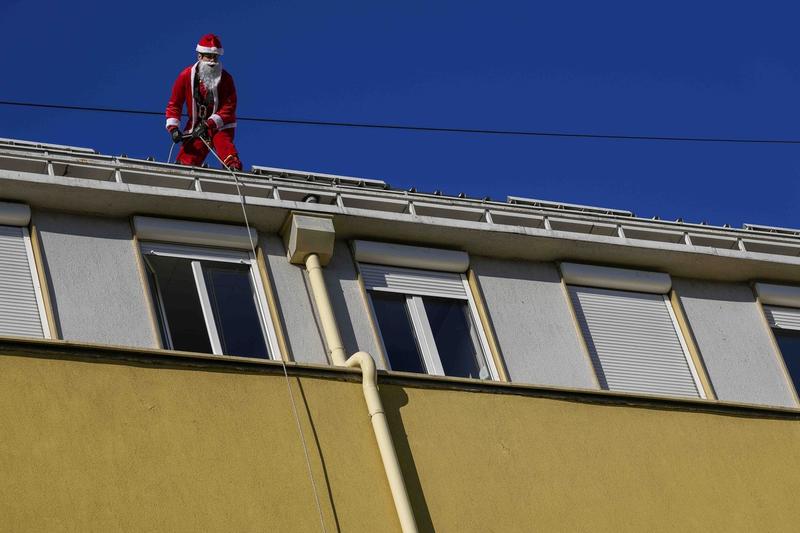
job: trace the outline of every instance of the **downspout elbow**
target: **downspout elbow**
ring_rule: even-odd
[[[344,366],[352,368],[357,367],[361,369],[364,380],[364,383],[371,382],[375,387],[377,383],[377,369],[374,361],[370,354],[363,351],[359,351],[350,356],[345,362]]]
[[[362,373],[362,385],[370,417],[384,413],[377,386],[377,371],[375,363],[371,355],[363,351],[358,351],[347,359],[344,366],[352,368],[357,367],[361,369]]]

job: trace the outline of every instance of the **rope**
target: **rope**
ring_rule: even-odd
[[[316,483],[314,477],[307,445],[304,433],[302,429],[294,396],[292,391],[285,361],[281,357],[280,359],[296,424],[301,440],[305,459],[319,517],[322,531],[326,533],[326,529]],[[206,139],[199,137],[209,150],[226,170],[233,176],[243,214],[249,240],[254,259],[257,257],[256,251],[246,210],[245,200],[241,190],[240,182],[237,175],[222,160]],[[268,318],[264,310],[260,298],[256,298],[259,309],[264,320]]]

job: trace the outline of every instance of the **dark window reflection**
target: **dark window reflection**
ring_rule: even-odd
[[[474,378],[483,378],[488,377],[486,367],[482,364],[482,357],[478,349],[477,340],[474,336],[471,319],[468,314],[468,305],[465,301],[424,297],[423,301],[444,372],[448,376]]]
[[[192,265],[195,261],[201,265],[203,273],[200,283],[205,286],[211,305],[211,312],[224,354],[268,358],[268,351],[256,304],[248,265],[205,261],[155,255],[147,255],[148,275],[154,298],[159,303],[159,321],[162,331],[162,338],[171,341],[172,349],[205,353],[213,353],[212,346]]]
[[[254,291],[251,283],[249,266],[238,264],[202,262],[204,275],[213,313],[223,352],[228,355],[267,358],[268,353],[254,297]]]
[[[372,302],[389,361],[392,370],[424,373],[425,369],[410,320],[404,295],[376,291],[371,293]]]
[[[160,295],[154,290],[155,298],[159,299],[165,315],[162,319],[168,326],[173,349],[177,350],[207,353],[213,353],[198,294],[190,260],[179,258],[148,255],[147,261],[153,272]]]
[[[796,331],[774,328],[773,332],[777,341],[787,369],[792,380],[796,391],[800,392],[800,332]]]

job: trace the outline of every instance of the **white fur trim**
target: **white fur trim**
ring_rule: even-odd
[[[166,121],[166,128],[168,129],[172,126],[180,127],[180,120],[175,118],[167,118]]]
[[[223,48],[209,47],[202,46],[198,44],[195,50],[200,53],[211,54],[215,54],[221,56],[225,53]]]
[[[211,120],[216,124],[217,129],[221,129],[223,127],[224,123],[223,119],[217,114],[215,113],[208,118]]]
[[[218,129],[221,131],[222,130],[234,128],[237,126],[236,122],[234,122],[232,123],[226,124]]]
[[[192,118],[191,125],[188,125],[188,130],[190,131],[194,129],[198,113],[197,104],[194,97],[194,84],[196,73],[198,67],[198,63],[194,64],[191,70],[190,85],[190,92],[192,104]]]

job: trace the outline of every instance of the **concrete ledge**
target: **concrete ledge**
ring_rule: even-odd
[[[278,232],[291,210],[301,210],[324,216],[335,216],[336,238],[402,242],[423,246],[456,248],[471,254],[518,260],[584,262],[667,272],[671,275],[719,281],[749,281],[755,279],[780,283],[800,283],[800,257],[730,248],[718,248],[624,238],[599,234],[591,234],[546,229],[540,226],[511,225],[414,215],[393,210],[385,211],[264,198],[247,197],[249,223],[261,232]],[[4,199],[28,203],[35,208],[117,217],[146,215],[239,224],[243,222],[240,201],[236,195],[45,175],[38,173],[0,169],[0,184]],[[323,194],[324,186],[297,184],[312,194]],[[361,193],[376,198],[380,195],[372,190]],[[742,231],[731,231],[731,238]],[[514,210],[514,206],[503,206],[507,210]],[[775,238],[776,243],[789,240]]]
[[[399,372],[378,371],[379,384],[426,389],[455,390],[473,393],[503,394],[553,399],[562,401],[674,411],[683,411],[755,418],[800,420],[800,409],[715,401],[674,398],[604,391],[548,387],[526,384],[486,381]],[[0,337],[0,357],[7,356],[33,357],[152,367],[238,373],[283,374],[283,363],[278,361],[164,350],[144,349],[116,346],[11,337]],[[339,367],[285,362],[286,371],[289,376],[357,382],[361,381],[361,370]]]

